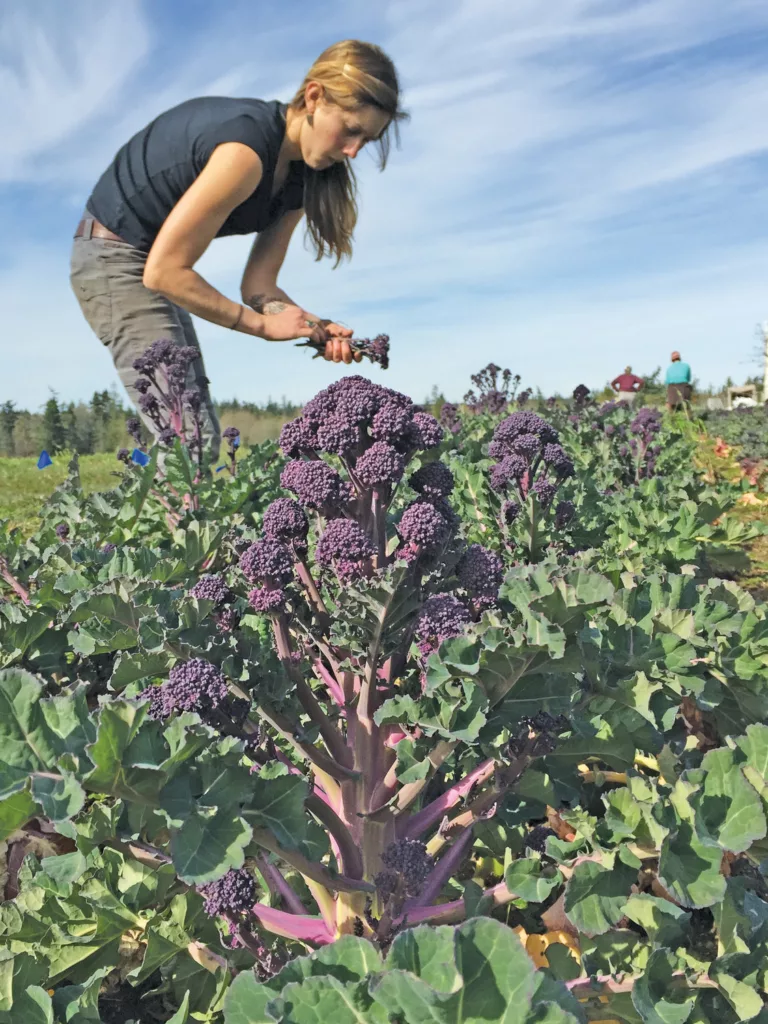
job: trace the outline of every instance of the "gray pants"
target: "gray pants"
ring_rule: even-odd
[[[199,345],[191,317],[187,312],[163,296],[146,288],[142,280],[147,254],[126,242],[82,236],[74,239],[71,255],[70,282],[85,318],[99,339],[108,349],[120,379],[134,405],[138,408],[139,395],[133,386],[138,376],[132,362],[154,341],[167,338],[179,345]],[[218,459],[221,442],[220,425],[211,399],[203,361],[201,356],[190,365],[187,387],[201,394],[201,421],[205,451],[209,460]],[[156,435],[157,429],[149,417],[138,412],[151,434]]]

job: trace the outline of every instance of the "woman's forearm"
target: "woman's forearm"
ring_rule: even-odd
[[[238,319],[236,330],[262,338],[265,319],[263,314],[247,306],[241,308],[241,304],[228,299],[192,268],[174,269],[156,273],[143,283],[151,290],[159,292],[171,301],[193,314],[223,327],[231,328]]]

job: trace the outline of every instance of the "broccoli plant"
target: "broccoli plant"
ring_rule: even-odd
[[[360,354],[374,364],[378,364],[384,371],[389,368],[389,358],[390,340],[388,334],[381,334],[372,338],[350,339],[349,344],[353,353]],[[320,358],[325,348],[325,343],[317,343],[310,341],[296,343],[296,347],[309,347],[316,350],[313,358]]]

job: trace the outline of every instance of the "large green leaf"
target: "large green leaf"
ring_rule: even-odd
[[[696,828],[700,839],[708,845],[715,844],[723,850],[738,853],[748,850],[753,841],[766,837],[766,822],[760,798],[754,788],[748,782],[740,765],[734,763],[734,752],[728,748],[721,748],[707,752],[702,762],[702,769],[707,772],[701,790],[692,796],[691,803],[696,813]]]
[[[600,935],[616,925],[623,915],[623,908],[629,896],[631,887],[637,880],[637,869],[629,866],[616,857],[612,865],[607,867],[592,861],[585,861],[575,866],[565,891],[565,911],[569,919],[578,930],[589,936]]]

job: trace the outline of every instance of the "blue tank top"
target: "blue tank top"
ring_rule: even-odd
[[[270,198],[279,151],[285,135],[287,104],[276,101],[219,97],[204,97],[189,100],[161,114],[124,144],[97,183],[86,204],[88,212],[108,228],[136,247],[148,251],[170,211],[201,172],[217,145],[227,142],[240,142],[252,148],[263,161],[263,177],[255,191],[233,211],[217,233],[217,237],[258,232],[275,222],[286,211],[303,207],[304,161],[291,162],[285,184],[274,197]]]

